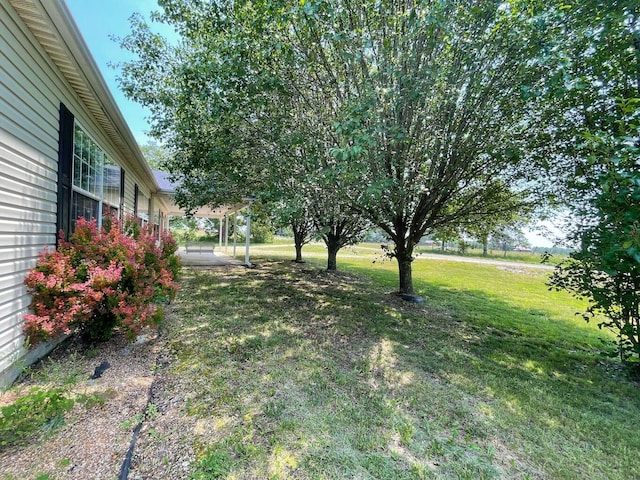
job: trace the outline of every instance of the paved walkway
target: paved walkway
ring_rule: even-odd
[[[183,265],[188,266],[214,266],[237,265],[242,265],[242,261],[234,258],[223,253],[216,252],[212,253],[191,253],[187,254],[184,247],[180,247],[177,253],[180,257]]]
[[[534,263],[515,262],[484,258],[472,257],[468,257],[452,255],[426,254],[417,255],[417,259],[423,259],[474,263],[485,264],[510,267],[515,268],[527,268],[545,270],[552,270],[555,268],[553,265]]]

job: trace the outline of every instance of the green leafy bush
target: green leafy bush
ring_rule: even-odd
[[[577,296],[588,299],[590,304],[583,316],[587,321],[593,318],[597,319],[599,327],[611,330],[617,337],[616,355],[626,362],[630,361],[640,365],[640,175],[635,164],[630,167],[619,161],[604,162],[603,172],[599,177],[599,192],[587,202],[592,208],[591,223],[582,228],[574,237],[580,242],[580,249],[570,254],[569,259],[559,264],[549,282],[551,288],[564,289]],[[640,149],[631,143],[627,147],[637,155]]]

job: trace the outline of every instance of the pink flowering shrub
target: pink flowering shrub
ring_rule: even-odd
[[[107,218],[101,230],[97,228],[96,221],[78,220],[73,234],[67,242],[61,237],[57,250],[42,252],[36,265],[26,276],[25,282],[32,297],[31,309],[32,313],[25,315],[25,331],[31,343],[35,344],[50,337],[78,330],[92,341],[110,338],[114,327],[120,327],[129,338],[135,338],[143,326],[157,324],[163,313],[158,304],[173,298],[177,289],[176,279],[180,268],[179,260],[175,253],[178,247],[169,234],[163,235],[159,244],[150,230],[143,228],[134,220],[127,220],[123,227],[117,219]]]

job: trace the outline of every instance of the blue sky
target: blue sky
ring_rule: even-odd
[[[123,93],[119,90],[116,79],[120,71],[110,67],[108,63],[115,63],[132,59],[128,53],[120,48],[118,44],[109,38],[112,35],[122,37],[128,34],[130,30],[128,18],[135,12],[141,13],[148,19],[151,12],[159,8],[156,0],[65,0],[99,68],[135,138],[142,145],[148,143],[150,139],[145,133],[150,128],[145,118],[149,116],[149,111],[138,104],[126,99]]]

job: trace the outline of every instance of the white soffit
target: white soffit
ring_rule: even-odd
[[[133,169],[140,177],[148,182],[148,186],[153,190],[158,190],[153,175],[114,100],[64,1],[60,0],[8,0],[12,6],[83,103],[100,127],[119,150],[123,157],[130,165],[122,165]]]

